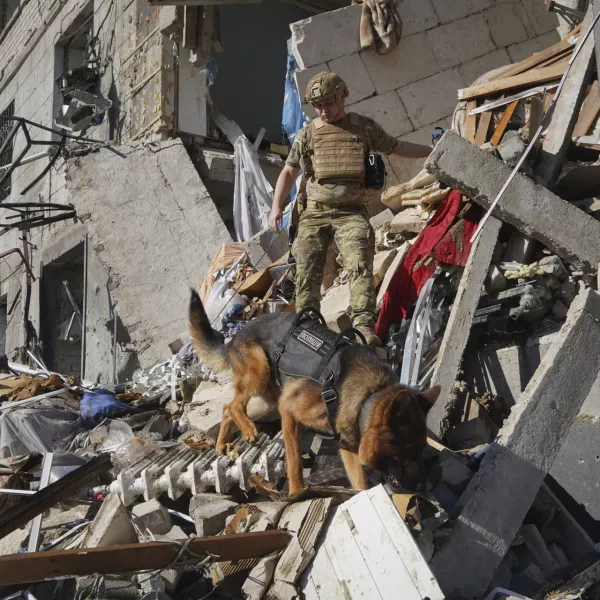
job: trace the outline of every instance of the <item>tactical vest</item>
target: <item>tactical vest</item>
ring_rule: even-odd
[[[317,312],[306,308],[296,316],[290,327],[273,350],[272,359],[274,370],[279,381],[284,381],[288,378],[307,378],[322,386],[322,398],[326,404],[331,428],[335,432],[338,392],[336,386],[336,381],[340,372],[340,357],[345,348],[357,342],[349,337],[352,333],[357,333],[366,345],[365,337],[354,329],[346,330],[337,334],[326,327],[324,318]],[[314,314],[317,318],[312,317],[310,313]],[[320,433],[321,437],[328,437]]]
[[[361,127],[358,115],[350,113],[348,119],[344,119],[342,126],[338,123],[327,124],[320,118],[314,119],[311,123],[311,160],[314,179],[321,184],[330,181],[351,181],[364,182],[365,176],[365,156],[367,147],[365,134]]]

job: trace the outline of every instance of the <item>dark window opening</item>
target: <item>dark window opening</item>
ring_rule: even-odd
[[[8,146],[0,156],[0,180],[6,171],[6,169],[2,169],[2,167],[12,164],[13,142],[11,141]],[[2,147],[5,141],[9,136],[14,126],[14,121],[8,120],[0,119],[0,148]],[[0,186],[0,203],[10,196],[11,188],[11,176],[4,181]],[[9,105],[0,115],[1,116],[14,116],[14,100]]]
[[[41,282],[40,309],[40,332],[43,350],[43,359],[49,369],[65,375],[81,376],[82,358],[82,323],[84,292],[84,244],[81,243],[51,263],[43,266]]]
[[[0,31],[1,33],[8,24],[12,18],[15,12],[19,5],[19,0],[0,0]]]

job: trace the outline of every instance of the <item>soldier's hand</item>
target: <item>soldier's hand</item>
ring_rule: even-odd
[[[281,209],[273,208],[270,215],[268,225],[270,231],[274,232],[278,232],[282,225],[283,217],[283,213]]]

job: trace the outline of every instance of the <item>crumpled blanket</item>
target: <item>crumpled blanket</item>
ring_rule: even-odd
[[[360,43],[362,49],[373,48],[379,55],[387,54],[396,48],[401,37],[402,29],[402,21],[393,0],[352,0],[352,4],[362,4],[362,10],[360,26]]]
[[[470,240],[478,225],[482,212],[481,206],[473,205],[465,213],[460,192],[453,190],[446,197],[423,231],[418,236],[392,278],[385,294],[374,332],[384,341],[387,340],[390,324],[401,322],[403,318],[407,318],[414,305],[422,286],[433,273],[438,263],[452,264],[465,267],[472,245]]]

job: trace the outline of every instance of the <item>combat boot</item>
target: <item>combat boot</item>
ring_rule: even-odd
[[[374,328],[370,326],[360,325],[356,325],[355,327],[359,332],[363,334],[368,345],[372,345],[378,347],[382,347],[382,343],[380,339],[375,333]]]

